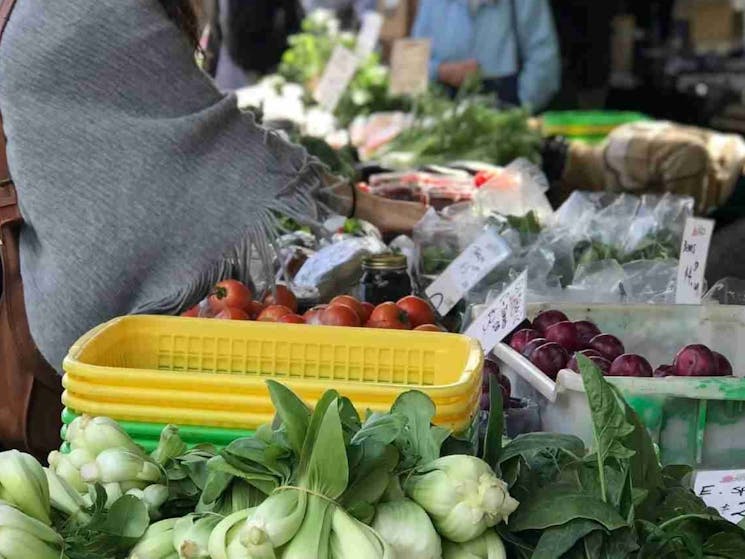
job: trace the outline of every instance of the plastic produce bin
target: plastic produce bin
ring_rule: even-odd
[[[358,410],[387,411],[400,393],[415,388],[428,394],[437,406],[436,422],[457,432],[467,429],[478,409],[483,360],[479,344],[461,335],[211,320],[170,317],[133,316],[116,319],[91,331],[76,343],[66,357],[63,402],[78,413],[107,416],[123,421],[250,430],[271,421],[274,414],[266,385],[267,378],[283,382],[312,406],[329,387],[352,399]]]
[[[629,123],[650,120],[647,116],[641,113],[620,111],[555,111],[546,113],[542,116],[544,133],[548,135],[562,135],[571,139],[583,141],[592,144],[600,142],[617,127]]]
[[[745,462],[745,379],[741,378],[745,373],[745,307],[728,306],[604,305],[532,305],[530,316],[548,308],[556,308],[565,312],[571,320],[592,320],[605,332],[618,336],[624,343],[627,351],[645,356],[653,366],[670,363],[678,349],[688,344],[702,343],[727,356],[733,364],[736,378],[683,378],[671,377],[659,379],[607,378],[619,389],[644,422],[659,447],[662,461],[666,464],[687,464],[700,469],[711,469],[741,467]],[[494,351],[504,373],[510,377],[516,395],[533,399],[540,405],[541,430],[578,435],[589,444],[593,440],[590,416],[581,376],[569,370],[560,371],[556,383],[544,375],[527,360],[505,344],[500,344]]]

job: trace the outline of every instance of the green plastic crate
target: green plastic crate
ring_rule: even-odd
[[[642,121],[647,121],[651,119],[642,113],[618,111],[555,111],[542,114],[544,134],[549,135],[562,135],[574,140],[592,144],[600,142],[617,127],[625,124]]]

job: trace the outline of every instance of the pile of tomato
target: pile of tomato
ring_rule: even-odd
[[[351,327],[361,327],[385,329],[443,332],[442,328],[436,324],[436,315],[431,305],[425,300],[415,296],[407,296],[396,302],[386,302],[376,306],[347,295],[338,296],[328,304],[315,306],[303,314],[298,314],[298,302],[291,290],[284,285],[277,285],[274,290],[267,293],[261,301],[255,300],[251,288],[236,280],[226,280],[217,284],[205,301],[183,313],[182,316],[235,320],[253,320],[263,322]]]

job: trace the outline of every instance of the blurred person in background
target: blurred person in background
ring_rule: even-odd
[[[299,0],[213,0],[211,27],[210,53],[215,53],[212,71],[218,87],[225,91],[233,90],[253,84],[262,76],[275,71],[287,46],[288,37],[299,31],[303,16],[303,10]]]
[[[548,0],[421,0],[412,35],[418,38],[429,38],[432,42],[432,53],[429,71],[431,80],[441,83],[454,90],[460,88],[470,76],[477,74],[482,78],[484,91],[494,92],[502,103],[512,105],[527,105],[535,112],[544,109],[559,90],[561,78],[561,64],[559,47],[551,9]]]

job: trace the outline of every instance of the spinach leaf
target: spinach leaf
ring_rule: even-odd
[[[600,495],[603,501],[608,502],[608,489],[605,477],[605,464],[608,459],[621,460],[627,460],[635,455],[635,451],[625,446],[622,441],[634,431],[634,426],[627,421],[623,402],[604,379],[599,369],[585,356],[579,355],[577,360],[583,380],[592,416],[594,444],[594,453],[587,459],[594,459],[597,463],[599,475]]]
[[[730,559],[741,559],[745,557],[745,539],[742,534],[737,534],[730,532],[720,532],[709,538],[704,545],[702,551],[708,556],[725,558]]]
[[[603,526],[593,521],[579,518],[559,526],[554,526],[547,529],[543,532],[535,549],[532,559],[554,559],[561,556],[569,551],[579,541],[589,534],[597,530],[603,530]]]
[[[502,439],[504,431],[504,415],[502,393],[498,380],[492,376],[489,382],[489,397],[490,403],[489,416],[483,444],[483,460],[486,462],[499,473],[499,461],[502,450]]]
[[[559,449],[577,457],[582,457],[585,452],[585,446],[583,441],[578,437],[571,435],[548,433],[532,433],[530,434],[520,435],[511,441],[504,449],[500,458],[500,463],[506,462],[516,456],[521,456],[527,458],[547,449]]]
[[[557,490],[547,489],[543,492],[534,494],[525,501],[521,503],[517,510],[510,518],[509,526],[512,531],[519,532],[526,530],[540,530],[555,526],[560,526],[576,519],[582,519],[591,520],[610,530],[614,530],[627,526],[625,521],[612,506],[590,495],[571,493],[565,489]]]

